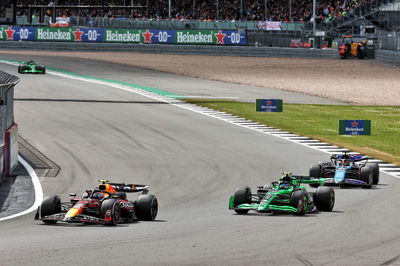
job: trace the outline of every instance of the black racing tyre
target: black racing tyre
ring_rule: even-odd
[[[46,73],[46,69],[45,66],[42,66],[41,68],[43,72],[41,73],[44,74]]]
[[[379,164],[377,163],[369,163],[366,165],[372,169],[373,185],[377,185],[379,182]]]
[[[247,186],[243,187],[237,188],[234,194],[234,208],[242,204],[246,204],[246,203],[250,204],[251,202],[251,188]],[[247,214],[249,210],[241,209],[236,209],[235,212],[239,214]]]
[[[322,187],[318,187],[318,188],[314,195],[314,203],[317,209],[317,210],[331,212],[333,209],[335,202],[335,196],[334,189],[330,187],[320,186]]]
[[[373,181],[373,177],[372,170],[369,166],[365,166],[360,169],[360,180],[366,182],[367,184],[367,185],[361,187],[363,188],[370,189],[372,187]]]
[[[319,164],[315,165],[310,166],[309,172],[309,176],[311,177],[320,178],[321,176],[321,165]],[[318,188],[320,184],[309,184],[310,186],[316,188],[317,186]]]
[[[103,201],[100,210],[100,218],[104,219],[106,215],[110,215],[112,220],[106,221],[105,225],[117,225],[119,221],[121,213],[121,211],[117,200],[115,199],[107,199]]]
[[[152,221],[156,218],[158,210],[158,203],[157,198],[153,195],[140,195],[137,200],[136,203],[136,215],[139,220]]]
[[[18,66],[18,73],[19,73],[23,72],[21,70],[21,66]]]
[[[297,190],[293,192],[291,196],[290,202],[292,206],[298,209],[298,212],[294,214],[298,215],[302,215],[301,216],[306,214],[308,206],[308,198],[306,192],[303,190]]]
[[[61,201],[59,196],[55,195],[54,196],[50,196],[45,199],[42,203],[40,209],[40,214],[42,218],[46,216],[56,214],[61,212]],[[54,224],[58,222],[55,220],[42,220],[44,223],[49,224]]]

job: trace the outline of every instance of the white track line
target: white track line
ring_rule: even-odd
[[[32,167],[20,156],[18,156],[18,161],[22,164],[29,174],[31,178],[34,187],[35,195],[35,200],[32,206],[28,209],[19,213],[15,214],[2,218],[0,218],[0,222],[21,216],[37,210],[38,206],[42,203],[43,199],[43,191],[38,177],[36,173]]]

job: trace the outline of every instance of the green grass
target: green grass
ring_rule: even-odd
[[[389,162],[400,165],[400,107],[370,106],[307,105],[301,104],[284,104],[283,113],[268,113],[255,111],[255,103],[246,103],[231,101],[223,101],[190,99],[186,101],[232,114],[266,125],[278,128],[292,133],[310,137],[316,139],[368,155]],[[354,120],[372,120],[371,136],[338,136],[338,120]]]

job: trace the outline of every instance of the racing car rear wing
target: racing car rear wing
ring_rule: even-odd
[[[148,190],[148,185],[138,184],[133,184],[115,183],[104,183],[100,185],[99,186],[99,190],[106,190],[106,186],[109,185],[113,187],[116,191],[125,192],[132,192],[130,193],[137,192],[142,192],[146,193]]]

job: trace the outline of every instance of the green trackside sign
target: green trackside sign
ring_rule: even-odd
[[[74,41],[74,36],[73,31],[75,31],[71,28],[58,28],[38,27],[36,30],[35,37],[35,41],[61,41],[59,42],[66,41]]]
[[[339,135],[371,135],[371,120],[339,120]]]
[[[5,33],[6,27],[4,26],[0,26],[0,40],[6,40],[6,38],[7,34]]]
[[[104,29],[105,35],[103,40],[104,42],[127,43],[143,43],[144,37],[143,38],[143,33],[145,33],[145,30],[138,30],[118,29]]]
[[[256,111],[259,112],[282,112],[283,110],[283,100],[281,99],[256,99]]]

